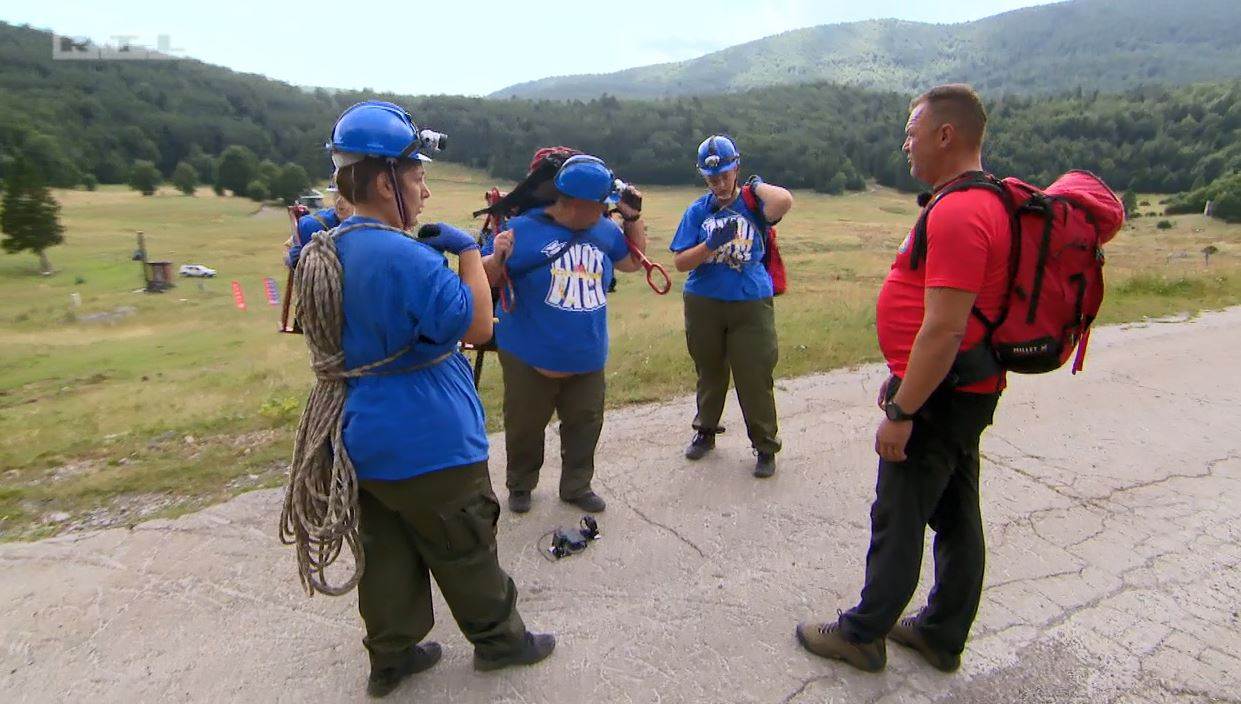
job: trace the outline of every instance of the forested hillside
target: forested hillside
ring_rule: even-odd
[[[150,160],[168,177],[179,162],[188,161],[210,182],[217,156],[229,145],[244,145],[260,159],[301,164],[314,178],[325,178],[331,168],[322,147],[334,118],[345,107],[362,98],[386,97],[409,107],[420,123],[448,132],[453,137],[443,158],[489,169],[498,176],[519,178],[536,146],[565,143],[603,156],[626,178],[639,183],[688,183],[698,180],[692,162],[695,145],[710,132],[728,132],[740,140],[746,169],[791,186],[829,191],[863,187],[866,179],[912,188],[900,146],[910,93],[880,92],[825,83],[778,87],[728,95],[637,101],[604,98],[584,102],[493,100],[479,98],[379,96],[364,92],[305,91],[286,84],[192,61],[144,62],[52,62],[47,33],[0,24],[0,166],[20,149],[43,167],[56,185],[74,185],[90,177],[102,182],[122,182],[136,160]],[[1017,175],[1041,182],[1070,167],[1094,169],[1116,187],[1169,192],[1205,185],[1223,174],[1241,170],[1241,82],[1181,87],[1150,87],[1114,94],[1078,90],[1055,98],[985,95],[990,105],[993,129],[986,162],[996,173]]]
[[[1241,32],[1241,1],[1228,0],[1073,0],[1009,12],[968,23],[945,25],[885,20],[819,26],[795,30],[730,47],[693,60],[628,69],[611,74],[559,76],[515,85],[496,92],[493,97],[587,99],[607,94],[630,99],[737,92],[778,85],[826,81],[906,93],[944,82],[964,81],[996,94],[1049,94],[1077,89],[1115,91],[1146,85],[1227,80],[1241,75],[1241,46],[1234,40]]]

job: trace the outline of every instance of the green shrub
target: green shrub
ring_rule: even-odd
[[[258,179],[251,181],[247,187],[246,192],[247,197],[255,201],[260,202],[266,201],[269,197],[269,190],[267,184]]]

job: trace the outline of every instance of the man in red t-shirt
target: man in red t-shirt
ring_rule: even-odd
[[[995,320],[1006,294],[1011,237],[1009,213],[996,193],[977,188],[943,193],[948,186],[982,174],[981,153],[987,115],[977,94],[968,86],[956,84],[936,87],[912,101],[904,146],[914,178],[933,186],[937,201],[926,222],[925,253],[917,252],[913,231],[902,244],[877,300],[878,340],[892,375],[880,391],[879,405],[886,413],[876,433],[875,449],[880,458],[864,587],[858,604],[833,621],[799,624],[796,635],[804,647],[821,656],[843,660],[860,669],[879,672],[886,664],[885,637],[917,650],[932,666],[944,671],[956,670],[979,603],[983,581],[985,549],[979,501],[979,438],[991,421],[1004,381],[1003,374],[966,385],[954,386],[953,361],[983,340],[985,329],[973,310]],[[917,588],[926,526],[934,528],[935,583],[925,608],[912,617],[899,618]]]

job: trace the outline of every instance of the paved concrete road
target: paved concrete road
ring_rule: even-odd
[[[481,675],[471,670],[471,652],[437,595],[439,622],[431,636],[446,644],[445,662],[396,691],[389,700],[427,702],[1039,702],[1241,702],[1241,495],[1240,308],[1181,323],[1158,323],[1096,332],[1085,375],[1015,379],[984,442],[983,487],[990,553],[984,601],[961,673],[943,676],[893,645],[886,674],[866,675],[809,655],[794,644],[794,623],[850,606],[860,587],[874,477],[874,391],[884,372],[875,367],[781,382],[779,400],[786,446],[776,478],[761,482],[748,475],[752,460],[734,407],[718,452],[696,465],[679,458],[691,411],[688,399],[610,413],[600,452],[599,489],[611,502],[601,521],[604,538],[584,554],[551,564],[537,554],[539,537],[556,524],[571,525],[578,516],[555,501],[552,466],[530,515],[501,518],[501,557],[521,588],[520,607],[529,625],[557,632],[561,644],[552,659],[534,668]],[[280,491],[260,491],[181,519],[0,548],[0,702],[361,701],[366,671],[354,596],[304,598],[295,579],[293,553],[274,538]],[[495,461],[492,474],[502,487],[502,465]]]

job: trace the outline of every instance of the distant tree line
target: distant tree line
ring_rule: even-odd
[[[166,179],[188,194],[199,184],[243,197],[291,199],[312,180],[327,178],[331,166],[322,146],[336,116],[351,103],[370,98],[390,99],[408,107],[420,123],[451,134],[450,148],[440,157],[485,169],[503,179],[520,178],[535,147],[563,143],[605,157],[621,176],[639,184],[685,184],[699,182],[692,160],[697,143],[711,133],[724,132],[736,137],[743,152],[743,169],[784,185],[827,192],[864,188],[867,180],[914,191],[900,146],[910,96],[825,84],[783,86],[723,96],[626,102],[608,96],[585,102],[502,100],[441,96],[411,98],[363,91],[343,92],[313,91],[192,61],[144,62],[78,62],[50,60],[46,33],[0,24],[0,176],[19,152],[55,187],[127,182],[146,193]],[[1001,97],[989,102],[991,129],[985,160],[991,170],[1045,184],[1068,167],[1094,170],[1117,189],[1168,193],[1199,190],[1241,169],[1241,81],[1179,88],[1147,88],[1109,95],[1080,91],[1054,98]]]

